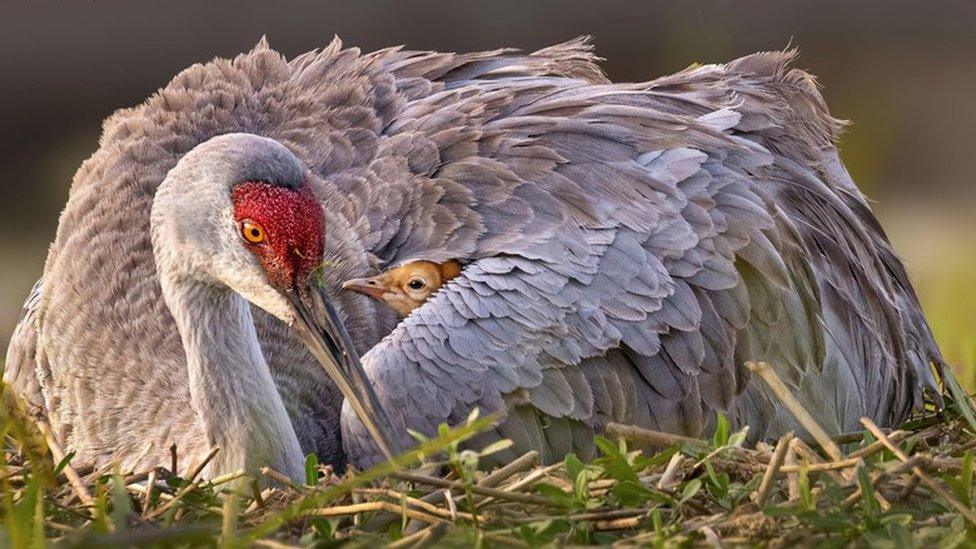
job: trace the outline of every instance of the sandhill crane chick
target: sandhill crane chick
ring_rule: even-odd
[[[361,293],[387,304],[402,317],[407,315],[422,304],[442,286],[461,272],[460,264],[454,260],[438,263],[419,260],[391,269],[373,277],[352,279],[346,281],[342,284],[343,288]]]

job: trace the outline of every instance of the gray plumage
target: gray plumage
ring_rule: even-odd
[[[249,54],[190,67],[141,106],[118,112],[106,122],[99,150],[78,171],[46,265],[42,296],[33,298],[10,346],[6,379],[49,414],[59,439],[87,460],[134,459],[148,440],[156,444],[139,465],[162,463],[171,442],[195,455],[205,451],[191,410],[184,347],[162,296],[149,233],[149,213],[156,191],[180,158],[215,136],[232,132],[257,134],[280,142],[302,163],[326,213],[326,282],[381,401],[406,442],[405,426],[431,434],[440,422],[457,423],[474,407],[506,415],[497,429],[480,440],[502,435],[553,460],[570,451],[591,452],[593,434],[611,420],[695,436],[710,430],[718,410],[763,438],[797,426],[742,364],[747,360],[768,360],[829,431],[853,429],[862,415],[893,425],[922,404],[923,388],[939,393],[930,365],[944,365],[903,268],[863,197],[840,162],[835,145],[842,124],[830,117],[811,76],[788,66],[793,52],[760,53],[723,65],[704,65],[643,84],[608,83],[585,41],[578,40],[526,55],[510,49],[462,55],[389,49],[365,55],[336,42],[288,62],[262,42]],[[281,322],[256,307],[252,315],[259,342],[302,449],[335,463],[369,464],[382,456],[348,405],[341,413],[342,449],[339,445],[339,394]],[[341,281],[414,259],[464,261],[464,272],[394,328],[395,318],[366,298],[339,290]]]

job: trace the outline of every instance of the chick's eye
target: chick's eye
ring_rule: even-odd
[[[241,235],[248,243],[257,244],[264,242],[266,239],[266,233],[264,227],[258,223],[250,220],[246,220],[241,223]]]
[[[414,290],[418,290],[422,289],[425,285],[424,281],[420,279],[413,279],[408,282],[408,287]]]

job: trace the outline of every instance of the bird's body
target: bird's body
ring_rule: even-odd
[[[343,282],[342,288],[364,294],[386,304],[402,318],[422,305],[445,284],[460,274],[461,266],[455,259],[439,263],[421,260],[395,267],[372,277],[351,279]]]
[[[902,265],[836,154],[837,128],[808,74],[788,69],[789,53],[756,54],[725,65],[705,65],[647,83],[614,85],[605,80],[584,42],[573,42],[526,55],[508,50],[463,55],[387,50],[365,55],[336,43],[288,62],[264,45],[240,57],[192,67],[140,107],[121,111],[107,121],[99,149],[77,174],[45,267],[43,286],[12,341],[6,379],[49,414],[57,436],[82,459],[164,464],[170,443],[197,457],[209,444],[191,403],[186,347],[161,290],[150,234],[150,213],[157,189],[183,156],[221,133],[258,133],[285,146],[307,170],[309,184],[326,211],[324,284],[363,357],[363,364],[396,429],[406,440],[405,427],[430,433],[442,422],[457,423],[474,407],[508,414],[495,433],[554,460],[570,450],[586,451],[605,422],[616,421],[692,435],[708,430],[719,410],[764,438],[796,426],[742,367],[745,360],[770,361],[828,430],[850,430],[863,415],[891,425],[921,404],[923,387],[935,387],[929,364],[942,362]],[[375,462],[382,454],[348,406],[342,412],[342,445],[339,449],[339,393],[281,321],[252,307],[257,338],[302,450],[332,461]],[[408,260],[442,261],[463,259],[465,270],[395,328],[393,314],[362,296],[338,290],[341,281]]]

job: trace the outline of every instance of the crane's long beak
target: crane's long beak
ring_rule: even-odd
[[[389,459],[403,451],[392,425],[366,375],[354,346],[335,309],[327,297],[316,291],[301,291],[297,289],[285,294],[296,311],[297,319],[293,327],[300,337],[336,384],[385,455]]]

